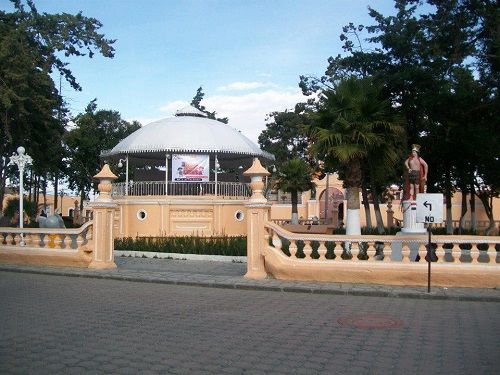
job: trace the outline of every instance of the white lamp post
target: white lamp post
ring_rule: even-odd
[[[125,195],[128,196],[129,180],[129,163],[128,154],[127,154],[125,159],[119,159],[118,165],[118,168],[122,168],[123,166],[123,161],[127,162],[126,163],[126,172],[125,191]]]
[[[14,152],[11,157],[8,165],[17,165],[19,169],[19,176],[20,174],[19,183],[19,226],[22,230],[23,226],[24,217],[23,212],[23,199],[24,193],[23,188],[24,178],[24,170],[26,165],[32,165],[32,158],[27,154],[25,154],[25,148],[21,146],[17,148],[17,154]],[[23,233],[20,234],[21,238],[20,245],[23,246],[25,245],[24,240]]]
[[[274,175],[277,171],[276,166],[274,165],[270,165],[268,168],[272,167],[272,172]],[[266,174],[265,179],[265,188],[267,191],[268,185],[268,177]]]

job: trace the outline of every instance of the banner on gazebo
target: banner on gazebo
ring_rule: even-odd
[[[172,157],[172,162],[171,181],[178,181],[209,182],[209,177],[210,166],[209,161],[209,155],[185,154],[174,154]]]

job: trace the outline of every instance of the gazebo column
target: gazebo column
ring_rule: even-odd
[[[165,195],[168,196],[168,181],[169,165],[170,154],[166,153],[165,158],[165,164],[166,168],[165,171]]]
[[[129,184],[129,156],[130,155],[126,154],[126,160],[125,158],[126,164],[126,182],[125,195],[128,196]]]
[[[214,161],[215,167],[215,197],[219,196],[218,195],[218,174],[219,164],[217,154],[215,154],[215,163]]]

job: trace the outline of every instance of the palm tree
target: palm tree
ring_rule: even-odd
[[[319,103],[318,111],[313,115],[313,123],[309,128],[309,133],[313,143],[312,150],[320,158],[324,160],[331,160],[335,164],[340,164],[339,169],[344,173],[344,184],[347,191],[347,207],[346,234],[361,234],[359,217],[360,203],[359,195],[362,184],[362,165],[368,165],[371,169],[378,165],[385,163],[387,168],[392,167],[397,160],[397,148],[394,144],[395,139],[403,143],[404,130],[397,120],[388,100],[381,99],[380,87],[375,84],[372,78],[359,79],[355,77],[339,81],[334,90],[324,91]]]
[[[312,189],[315,185],[311,180],[311,171],[307,163],[302,159],[298,158],[294,158],[282,164],[280,168],[278,168],[278,177],[275,186],[278,189],[291,193],[292,210],[291,223],[294,224],[298,224],[298,193]]]

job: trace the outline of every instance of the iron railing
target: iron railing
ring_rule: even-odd
[[[197,196],[210,195],[224,197],[243,198],[250,197],[251,193],[249,186],[245,183],[233,182],[174,182],[156,181],[142,181],[138,182],[130,182],[127,189],[126,183],[122,182],[113,184],[112,195],[116,197],[129,196]]]

